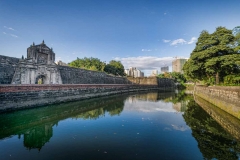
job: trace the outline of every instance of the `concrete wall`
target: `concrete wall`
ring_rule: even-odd
[[[123,85],[119,84],[105,85],[88,85],[90,84],[81,85],[73,84],[75,85],[68,84],[66,85],[0,85],[0,112],[25,108],[29,108],[37,106],[63,102],[78,100],[108,95],[113,94],[129,92],[136,91],[155,90],[159,88],[155,85]]]
[[[12,79],[15,71],[15,65],[16,67],[19,61],[19,59],[17,58],[9,57],[0,55],[0,84],[11,84]]]
[[[240,87],[221,86],[213,86],[209,87],[203,86],[195,86],[194,93],[194,94],[204,99],[218,107],[236,117],[239,119],[240,119]]]

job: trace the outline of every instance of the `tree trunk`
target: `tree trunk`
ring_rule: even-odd
[[[216,85],[220,84],[219,83],[219,73],[217,71],[216,78]]]

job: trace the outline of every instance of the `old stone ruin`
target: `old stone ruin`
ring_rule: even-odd
[[[83,69],[69,67],[61,63],[55,64],[55,54],[52,48],[50,48],[43,42],[38,45],[32,44],[27,50],[27,57],[24,59],[0,55],[0,84],[132,84],[124,77],[114,77],[109,75],[104,72],[100,72],[87,70]]]
[[[44,42],[40,43],[42,44],[36,45],[34,43],[28,48],[27,49],[27,58],[25,59],[20,59],[18,64],[16,65],[15,70],[15,71],[11,84],[62,84],[60,73],[54,61],[55,61],[55,54],[52,49],[53,48],[50,49]]]

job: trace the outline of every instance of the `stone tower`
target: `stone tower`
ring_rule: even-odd
[[[14,76],[12,80],[12,84],[62,84],[62,81],[59,69],[55,63],[55,54],[52,49],[49,48],[44,42],[40,43],[42,44],[36,45],[34,43],[28,48],[27,49],[27,58],[25,59],[20,60],[18,65],[16,66]]]
[[[43,40],[43,42],[41,44],[37,45],[36,46],[33,42],[33,46],[32,44],[28,49],[27,47],[27,59],[33,59],[31,60],[35,63],[44,64],[53,64],[55,60],[55,54],[52,49],[51,47],[51,49],[47,46],[46,45]]]

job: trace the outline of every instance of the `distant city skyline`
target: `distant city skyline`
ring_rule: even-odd
[[[240,9],[239,11],[240,1],[238,0],[207,1],[207,0],[198,1],[160,0],[162,1],[153,0],[149,1],[145,0],[101,0],[90,0],[68,1],[64,0],[60,1],[55,0],[47,1],[43,0],[39,1],[33,1],[27,0],[23,1],[13,0],[11,1],[0,1],[0,32],[0,55],[4,55],[12,57],[21,57],[26,54],[26,50],[32,43],[39,44],[44,40],[47,45],[52,48],[56,55],[56,61],[60,60],[66,63],[69,63],[77,58],[90,57],[98,58],[102,61],[108,62],[111,60],[120,60],[126,69],[133,66],[145,72],[145,75],[150,75],[152,70],[156,69],[160,71],[160,67],[167,66],[171,66],[172,60],[176,57],[189,58],[190,54],[194,48],[198,37],[202,30],[206,30],[212,33],[219,26],[223,26],[230,29],[240,25],[239,21]]]

